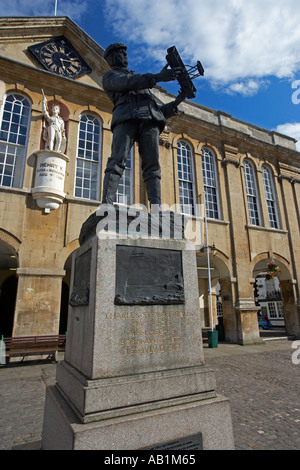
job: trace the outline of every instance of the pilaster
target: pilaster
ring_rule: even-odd
[[[232,252],[233,274],[237,280],[235,284],[235,302],[233,305],[236,316],[234,323],[237,333],[237,341],[242,344],[252,344],[260,341],[257,319],[257,308],[254,301],[252,285],[250,283],[251,274],[249,270],[250,262],[250,258],[249,241],[246,226],[247,222],[246,217],[247,211],[246,202],[242,181],[243,176],[238,148],[224,144],[224,157],[222,164],[225,168],[225,173],[230,220],[230,229]]]
[[[52,268],[17,268],[18,282],[18,290],[16,302],[13,336],[33,336],[40,335],[42,331],[44,335],[58,334],[59,330],[61,295],[61,287],[62,279],[65,274],[64,270]]]

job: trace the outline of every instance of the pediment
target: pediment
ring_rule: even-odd
[[[80,75],[67,77],[93,86],[101,86],[101,78],[103,74],[109,67],[103,57],[103,49],[68,17],[47,17],[13,18],[7,17],[5,18],[0,18],[0,55],[6,58],[28,66],[43,70],[47,70],[44,65],[32,51],[34,47],[59,38],[65,38],[66,40],[82,59],[87,66]],[[47,72],[58,73],[54,69]]]

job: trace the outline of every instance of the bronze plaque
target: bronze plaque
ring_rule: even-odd
[[[116,248],[116,281],[115,304],[120,305],[148,305],[171,304],[184,304],[184,290],[182,264],[182,255],[181,251],[164,249],[124,246],[118,245]]]
[[[81,306],[85,306],[89,305],[90,276],[91,262],[91,248],[81,255],[75,260],[75,268],[74,279],[73,290],[70,297],[69,303],[74,307]]]

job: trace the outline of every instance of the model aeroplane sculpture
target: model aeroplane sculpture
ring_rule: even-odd
[[[192,81],[194,79],[200,76],[204,76],[204,69],[200,61],[197,61],[196,65],[194,66],[185,65],[182,60],[175,46],[173,46],[167,49],[167,53],[166,59],[171,69],[177,67],[181,67],[182,71],[178,78],[178,82],[181,87],[181,91],[185,94],[188,99],[195,98],[196,94],[196,89]]]

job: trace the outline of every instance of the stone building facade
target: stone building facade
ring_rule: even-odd
[[[79,246],[78,238],[82,224],[99,206],[102,182],[107,159],[110,155],[112,106],[102,89],[101,78],[108,67],[103,57],[103,49],[67,17],[49,18],[0,18],[0,292],[0,335],[17,336],[65,333],[72,254]],[[162,201],[170,206],[176,204],[196,222],[205,195],[210,261],[214,325],[218,323],[217,312],[221,313],[226,341],[249,344],[260,341],[254,290],[256,276],[266,271],[267,263],[273,260],[282,271],[278,274],[286,330],[289,335],[300,336],[300,243],[299,239],[300,157],[292,138],[242,122],[221,111],[215,111],[185,100],[180,106],[178,116],[169,121],[160,139],[160,158],[162,170]],[[64,164],[56,167],[60,187],[49,194],[39,192],[36,174],[45,167],[39,160],[45,148],[44,134],[43,93],[47,99],[48,108],[57,103],[64,122],[67,141]],[[135,147],[128,159],[124,176],[118,191],[118,203],[148,205],[141,174],[138,151]],[[211,322],[209,314],[207,248],[197,246],[197,258],[199,285],[199,299],[202,315],[202,327],[209,327]],[[55,64],[54,55],[62,44],[68,45],[76,56],[65,55],[63,60]],[[153,91],[161,102],[171,101],[174,97],[158,87]],[[35,46],[40,55],[32,53]]]

